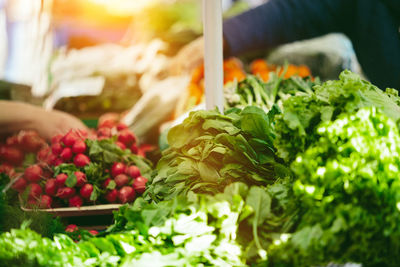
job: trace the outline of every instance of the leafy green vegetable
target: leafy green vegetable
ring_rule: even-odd
[[[387,116],[387,112],[382,113],[373,108],[362,108],[355,114],[342,114],[333,122],[324,122],[316,130],[320,137],[305,152],[300,154],[292,164],[292,169],[299,178],[294,184],[295,199],[298,199],[303,214],[296,230],[287,241],[273,249],[271,266],[282,264],[296,266],[322,265],[333,261],[338,263],[359,262],[366,266],[397,266],[400,259],[400,182],[399,178],[400,162],[400,133],[395,123]]]
[[[250,105],[256,106],[261,108],[265,111],[268,112],[275,107],[281,106],[281,101],[285,100],[291,96],[296,95],[312,94],[313,91],[312,86],[319,84],[319,80],[317,79],[313,81],[310,77],[306,78],[302,78],[297,76],[293,76],[286,79],[276,73],[271,73],[271,76],[268,82],[264,82],[256,76],[251,75],[247,75],[243,81],[239,82],[235,81],[227,84],[224,88],[225,104],[225,109],[236,107],[237,108],[243,108]]]
[[[284,101],[282,105],[282,114],[275,116],[275,126],[276,138],[274,144],[277,150],[277,155],[289,163],[296,157],[297,153],[305,151],[307,147],[318,139],[317,127],[320,122],[335,120],[337,116],[343,113],[353,113],[363,107],[376,107],[381,109],[388,116],[397,122],[400,117],[399,97],[394,94],[392,89],[385,93],[370,83],[361,79],[359,76],[349,71],[342,72],[338,81],[328,81],[321,85],[317,85],[313,87],[314,92],[293,96]]]
[[[223,192],[224,188],[233,182],[241,181],[249,185],[271,184],[276,178],[278,174],[284,177],[290,175],[289,171],[275,161],[273,145],[273,132],[271,131],[269,117],[263,110],[257,107],[247,107],[242,110],[231,110],[224,115],[216,111],[200,111],[192,112],[188,118],[181,124],[169,130],[168,136],[169,148],[165,150],[157,166],[157,172],[152,178],[145,193],[146,199],[157,201],[164,199],[172,199],[178,195],[193,191],[199,193],[212,193]],[[281,170],[276,173],[276,169]]]

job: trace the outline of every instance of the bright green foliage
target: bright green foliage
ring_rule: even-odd
[[[281,261],[287,265],[298,266],[322,265],[334,261],[339,263],[352,262],[360,262],[366,266],[397,266],[400,261],[400,171],[400,135],[396,124],[384,114],[373,108],[364,108],[353,114],[340,115],[334,122],[325,122],[318,127],[317,132],[320,136],[305,152],[300,154],[292,164],[292,168],[298,179],[294,184],[294,192],[299,201],[303,214],[297,229],[286,244],[276,249],[274,256],[279,259],[273,266]]]
[[[336,81],[328,81],[321,85],[314,86],[314,93],[300,94],[291,97],[284,101],[282,107],[283,112],[275,117],[275,124],[276,138],[274,144],[277,150],[277,155],[282,158],[288,163],[295,159],[297,153],[303,152],[318,139],[318,133],[315,131],[317,126],[321,122],[335,120],[337,116],[343,113],[353,113],[363,107],[374,107],[379,108],[388,116],[397,122],[400,117],[399,97],[395,94],[393,89],[388,89],[388,92],[384,92],[370,83],[361,79],[359,76],[349,71],[345,71],[340,74],[340,79]]]

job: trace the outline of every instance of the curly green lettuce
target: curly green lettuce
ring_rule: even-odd
[[[341,114],[346,113],[350,114],[356,112],[363,107],[375,107],[380,109],[389,117],[395,121],[400,120],[400,108],[398,104],[400,99],[393,89],[389,89],[385,92],[368,82],[361,79],[358,75],[349,71],[345,71],[340,74],[339,80],[326,82],[321,85],[315,85],[311,93],[298,94],[289,98],[282,103],[282,114],[275,115],[275,126],[276,138],[273,144],[277,150],[277,155],[287,162],[293,161],[296,157],[297,153],[303,152],[320,137],[316,130],[320,122],[333,121]]]
[[[353,262],[361,263],[365,266],[397,266],[400,260],[400,134],[395,122],[387,116],[387,112],[381,112],[374,108],[364,108],[353,114],[342,114],[335,121],[322,123],[316,130],[320,137],[307,148],[305,152],[299,154],[291,167],[297,178],[293,188],[296,199],[303,214],[296,230],[286,242],[278,242],[275,248],[271,249],[271,266],[280,266],[279,264],[298,266],[323,265],[332,262],[340,263]]]

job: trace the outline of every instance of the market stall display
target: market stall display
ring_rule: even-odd
[[[303,266],[333,266],[353,263],[357,266],[398,266],[400,261],[400,181],[400,98],[396,89],[382,90],[349,70],[342,71],[337,80],[324,80],[314,77],[307,66],[261,58],[248,62],[233,58],[222,61],[220,24],[213,30],[213,23],[220,20],[221,1],[204,0],[204,9],[213,19],[205,22],[206,49],[205,66],[199,66],[188,76],[167,77],[165,70],[174,45],[179,46],[199,33],[196,0],[146,0],[128,3],[143,9],[141,20],[149,30],[142,43],[132,45],[133,37],[128,34],[123,42],[129,46],[109,45],[60,52],[51,66],[51,93],[45,102],[46,107],[68,109],[75,114],[99,117],[97,127],[88,131],[72,129],[66,133],[54,136],[49,144],[34,131],[22,131],[0,143],[0,265],[11,266]],[[167,121],[162,132],[160,137],[159,125]],[[148,151],[159,155],[150,159]],[[155,148],[155,139],[159,139],[159,148]],[[160,2],[170,3],[164,9]]]
[[[265,97],[261,102],[253,101],[251,106],[226,107],[224,114],[214,111],[195,111],[183,122],[170,130],[168,146],[150,178],[142,197],[136,198],[133,204],[123,206],[115,215],[115,222],[106,231],[96,236],[86,236],[77,243],[64,234],[57,234],[51,239],[42,237],[25,226],[0,235],[0,260],[10,264],[36,264],[40,266],[98,266],[102,264],[112,266],[150,265],[155,266],[185,265],[190,266],[199,264],[225,266],[251,265],[274,266],[325,266],[330,263],[360,263],[364,266],[397,266],[398,260],[399,211],[397,202],[400,134],[398,124],[400,98],[394,89],[382,91],[353,73],[346,71],[341,74],[339,80],[322,83],[299,77],[282,78],[274,87],[251,75],[243,81],[251,94],[260,89]]]

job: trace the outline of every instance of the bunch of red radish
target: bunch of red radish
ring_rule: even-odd
[[[18,179],[22,174],[23,168],[23,164],[29,156],[36,153],[41,149],[47,146],[45,140],[38,135],[35,131],[20,131],[19,133],[10,137],[6,140],[5,144],[0,144],[0,173],[4,173],[10,177],[10,179],[15,179],[13,186],[18,191],[24,190],[27,184],[27,181],[23,179]],[[47,175],[49,173],[43,173],[43,175]]]
[[[47,145],[44,139],[39,136],[36,132],[32,131],[20,131],[19,133],[10,137],[6,140],[5,144],[0,144],[0,173],[5,173],[10,176],[14,176],[15,172],[14,168],[20,167],[24,161],[26,156],[31,153],[35,153],[43,147]]]
[[[84,203],[75,196],[75,189],[71,188],[65,186],[65,182],[68,176],[63,173],[54,178],[53,167],[57,166],[63,163],[68,163],[72,162],[78,167],[86,166],[90,163],[90,159],[85,153],[87,149],[84,141],[88,135],[86,132],[77,130],[78,131],[70,131],[64,135],[57,135],[52,138],[51,142],[51,146],[43,146],[36,154],[37,163],[27,167],[24,171],[23,177],[21,177],[13,184],[12,188],[24,195],[27,199],[27,207],[37,206],[41,208],[59,207],[65,205],[60,201],[52,201],[56,198],[63,199],[68,199],[70,205],[80,206]],[[76,172],[77,184],[82,186],[86,180],[84,172]]]
[[[145,190],[145,186],[148,180],[142,176],[138,167],[133,165],[127,167],[123,162],[118,162],[113,164],[110,172],[112,177],[105,180],[103,184],[103,189],[109,189],[106,194],[105,199],[109,202],[114,204],[117,200],[121,203],[125,203],[132,202],[135,198],[137,194],[142,194]],[[110,186],[113,181],[114,185]]]
[[[106,203],[125,203],[132,202],[136,195],[144,192],[147,179],[141,176],[139,168],[133,165],[127,166],[122,162],[115,162],[110,169],[104,169],[104,174],[110,174],[109,178],[101,181],[91,181],[86,177],[85,169],[91,162],[86,140],[91,139],[101,140],[115,137],[115,144],[122,149],[129,148],[132,153],[138,153],[135,136],[122,122],[116,125],[106,122],[99,126],[97,132],[93,133],[78,130],[69,132],[64,135],[57,135],[52,138],[50,146],[45,143],[43,139],[39,142],[21,146],[36,154],[36,163],[26,168],[13,183],[12,188],[17,191],[26,199],[27,207],[52,208],[65,206],[80,207],[85,204],[92,205],[99,202]],[[7,159],[7,164],[0,168],[7,169],[7,174],[12,172],[8,163],[21,164],[24,156],[14,152],[14,146],[11,151],[7,144],[7,149],[3,149],[5,153],[0,154],[1,159]],[[77,181],[73,186],[65,184],[71,173],[54,173],[55,168],[63,163],[72,164],[77,168],[73,173]],[[94,190],[98,196],[93,198]],[[21,141],[27,139],[20,137]]]

